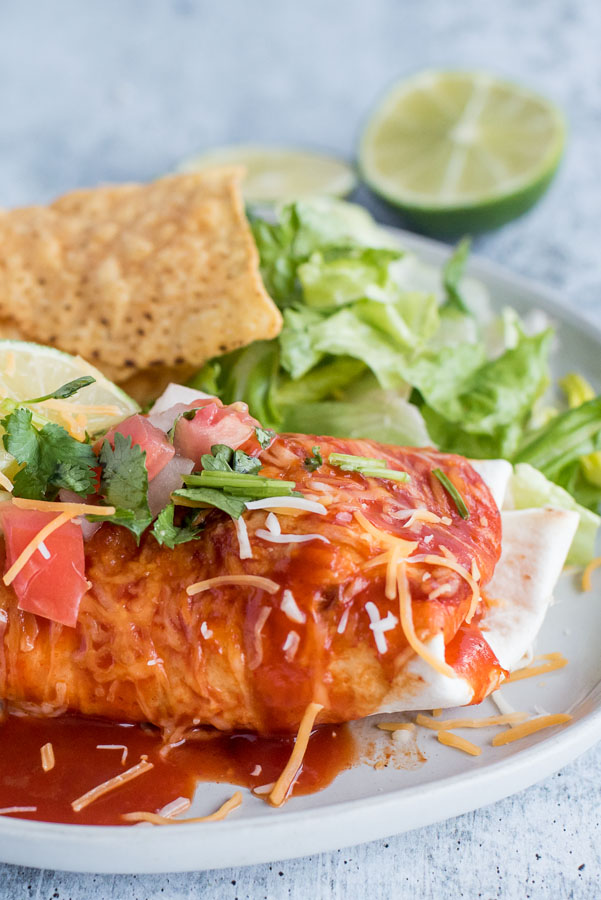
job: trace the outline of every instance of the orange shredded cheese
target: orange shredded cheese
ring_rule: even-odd
[[[439,717],[442,713],[442,708],[432,709],[432,716],[435,717]]]
[[[186,588],[186,593],[190,596],[203,592],[212,588],[227,585],[238,585],[256,587],[274,595],[280,589],[280,585],[268,578],[262,576],[246,575],[241,575],[230,575],[218,576],[195,583]]]
[[[174,814],[168,816],[147,812],[134,812],[122,814],[122,818],[126,821],[133,822],[149,822],[155,825],[166,825],[189,824],[218,821],[225,819],[230,812],[241,806],[242,802],[242,793],[237,791],[213,813],[206,816],[183,819],[172,818]]]
[[[413,723],[385,722],[381,723],[377,723],[377,727],[381,730],[389,732],[404,731],[411,732],[415,731],[415,724]]]
[[[462,751],[473,756],[479,756],[482,751],[480,747],[469,741],[448,731],[439,731],[437,734],[438,741],[442,744]]]
[[[63,512],[41,529],[27,545],[3,577],[4,585],[10,585],[35,552],[40,544],[51,534],[58,529],[72,518],[74,514],[67,512]]]
[[[442,720],[438,721],[428,716],[419,713],[416,718],[416,723],[421,726],[434,730],[444,730],[460,728],[475,728],[495,726],[517,723],[522,722],[528,718],[528,713],[516,712],[509,714],[505,714],[478,719],[474,718],[461,718]]]
[[[402,561],[398,568],[398,577],[399,607],[401,624],[408,642],[412,648],[424,661],[441,674],[455,679],[456,674],[452,667],[443,660],[440,660],[429,651],[425,645],[417,636],[414,628],[410,593],[407,581],[405,569],[406,562]]]
[[[13,485],[10,479],[2,472],[0,472],[0,487],[4,488],[9,493],[13,491]]]
[[[99,506],[91,504],[68,502],[35,500],[13,497],[12,504],[18,508],[35,510],[45,512],[53,512],[70,513],[73,517],[81,515],[113,516],[116,511],[115,507],[109,506]]]
[[[75,812],[79,812],[100,797],[120,787],[124,784],[138,777],[154,768],[153,763],[149,762],[147,756],[142,756],[139,762],[132,767],[97,786],[75,800],[70,804]]]
[[[542,660],[547,660],[540,665],[531,665],[517,670],[511,673],[506,679],[504,683],[514,682],[533,677],[563,668],[568,664],[568,660],[560,653],[556,652],[535,657],[533,661]]]
[[[284,803],[299,773],[306,752],[313,727],[317,716],[324,707],[320,704],[312,701],[307,707],[302,718],[291,755],[284,769],[276,781],[267,799],[272,806],[279,807]]]
[[[582,591],[587,592],[592,590],[591,574],[601,565],[601,557],[597,557],[590,561],[583,571],[581,585]]]
[[[572,719],[572,716],[568,714],[552,714],[535,718],[513,727],[502,733],[495,735],[491,742],[493,746],[500,746],[526,737],[543,729],[566,723]]]
[[[40,748],[42,768],[45,773],[53,769],[55,765],[55,757],[52,743],[48,742]]]

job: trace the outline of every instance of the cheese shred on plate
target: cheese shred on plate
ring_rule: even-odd
[[[122,814],[122,818],[126,821],[131,822],[148,822],[155,825],[166,825],[189,824],[218,821],[225,819],[230,812],[241,806],[243,798],[241,791],[237,791],[213,813],[206,816],[183,819],[176,819],[173,812],[169,815],[164,815],[148,812],[134,812]]]
[[[439,731],[437,734],[438,741],[445,745],[462,751],[473,756],[479,756],[482,751],[480,747],[469,741],[448,731]]]
[[[230,585],[237,585],[255,587],[264,590],[270,594],[274,594],[279,590],[280,586],[272,580],[262,576],[248,575],[240,574],[242,575],[230,575],[218,576],[195,583],[186,588],[186,593],[190,596],[218,587]]]
[[[538,717],[513,727],[502,733],[495,736],[492,741],[492,746],[500,746],[526,737],[543,729],[567,723],[573,718],[570,714],[554,714]]]
[[[590,561],[583,571],[581,585],[582,591],[587,592],[592,591],[592,585],[591,578],[592,574],[601,564],[601,557],[597,557]]]
[[[323,708],[320,703],[311,702],[307,707],[302,718],[291,755],[284,769],[276,781],[267,799],[270,805],[277,807],[283,805],[294,783],[302,765],[316,717]]]
[[[129,769],[98,785],[75,800],[70,803],[74,812],[79,812],[83,809],[102,796],[120,787],[124,784],[144,774],[154,768],[153,763],[148,761],[147,757],[142,756],[139,762]]]
[[[488,727],[513,724],[522,722],[528,718],[528,714],[524,712],[514,712],[514,713],[488,717],[479,719],[475,718],[461,718],[442,720],[438,720],[420,713],[416,718],[416,723],[421,726],[433,730],[444,730],[460,728],[473,728]]]
[[[55,757],[52,743],[48,742],[40,748],[41,760],[42,767],[44,772],[51,771],[55,765]]]
[[[553,653],[545,654],[534,658],[533,662],[540,660],[547,661],[539,665],[532,665],[516,670],[509,675],[504,683],[510,683],[544,674],[563,668],[568,664],[568,660],[558,651]]]

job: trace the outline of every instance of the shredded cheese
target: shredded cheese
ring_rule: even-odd
[[[236,791],[229,800],[228,800],[213,813],[206,816],[183,819],[177,819],[170,816],[147,812],[134,812],[122,814],[122,818],[126,821],[133,822],[148,822],[155,825],[164,825],[189,824],[218,821],[225,819],[230,812],[240,807],[242,803],[242,792]]]
[[[533,661],[540,660],[547,660],[540,665],[528,666],[517,670],[511,673],[507,678],[504,683],[509,683],[533,677],[563,668],[568,664],[568,660],[560,653],[556,652],[535,657]]]
[[[365,608],[370,620],[370,629],[372,630],[377,649],[380,654],[385,654],[388,648],[386,639],[384,633],[395,628],[398,623],[398,619],[393,614],[389,612],[385,618],[381,618],[379,610],[375,603],[369,601],[365,604]]]
[[[257,509],[274,509],[279,508],[312,512],[323,515],[327,514],[327,509],[321,503],[304,498],[298,497],[282,496],[254,500],[246,502],[246,508],[250,510]]]
[[[266,522],[265,523],[267,528],[272,534],[279,535],[281,534],[281,528],[280,523],[277,517],[273,512],[269,512],[266,518]]]
[[[11,807],[0,808],[0,815],[7,815],[24,813],[33,812],[37,812],[37,806],[13,806]]]
[[[472,595],[469,609],[465,619],[466,623],[470,622],[477,609],[480,598],[480,591],[477,583],[467,570],[461,565],[456,560],[445,555],[441,556],[428,554],[424,556],[414,557],[410,559],[410,563],[425,563],[449,568],[466,580],[472,591]],[[440,548],[443,551],[447,548]]]
[[[188,810],[191,805],[191,800],[186,797],[180,796],[164,806],[158,811],[158,815],[167,818],[171,818]]]
[[[493,746],[500,746],[526,737],[543,729],[551,727],[569,722],[573,717],[569,714],[553,714],[532,719],[495,736],[491,742]]]
[[[298,649],[300,642],[300,637],[297,632],[291,630],[288,634],[282,648],[287,661],[291,662],[294,658]]]
[[[454,679],[457,675],[450,665],[434,656],[417,636],[414,628],[410,593],[408,587],[405,569],[406,562],[399,564],[398,576],[399,607],[401,624],[409,645],[424,661],[441,674]]]
[[[42,769],[45,772],[51,771],[55,765],[55,757],[52,743],[48,742],[40,748]]]
[[[265,529],[257,529],[255,533],[256,537],[272,543],[277,543],[281,544],[290,543],[302,543],[314,540],[318,540],[329,544],[330,542],[325,536],[317,533],[293,534],[292,533],[286,534],[281,533],[277,534],[271,532]]]
[[[507,715],[515,712],[515,710],[502,694],[500,690],[496,690],[491,693],[490,697],[502,715]]]
[[[95,749],[116,750],[122,750],[121,761],[121,765],[125,765],[128,753],[128,748],[126,745],[109,744],[105,745],[97,745]]]
[[[381,730],[389,732],[404,731],[412,732],[415,731],[415,724],[403,722],[404,723],[394,722],[382,722],[377,724],[377,727]]]
[[[291,590],[285,589],[282,595],[282,599],[280,604],[280,608],[287,618],[296,623],[301,624],[306,623],[306,615],[299,607]]]
[[[250,543],[246,524],[242,515],[237,519],[233,519],[239,544],[239,555],[240,559],[246,559],[253,558],[252,549]]]
[[[432,716],[435,717],[439,717],[442,713],[442,708],[437,708],[432,710]]]
[[[505,714],[478,719],[474,718],[461,718],[442,720],[438,720],[420,713],[416,718],[417,724],[432,730],[444,730],[460,728],[475,728],[497,726],[522,722],[528,718],[528,714],[524,712],[513,712],[515,713]]]
[[[146,756],[142,756],[139,762],[129,769],[98,785],[75,800],[70,803],[74,812],[79,812],[100,797],[120,787],[124,784],[140,776],[154,768],[153,763],[149,762]]]
[[[480,747],[469,741],[448,731],[439,731],[437,734],[438,741],[444,745],[458,749],[472,756],[479,756],[482,751]]]
[[[583,571],[581,585],[582,591],[587,592],[592,591],[592,585],[591,578],[592,574],[601,564],[601,557],[597,557],[590,561]]]
[[[90,504],[69,502],[33,500],[14,497],[11,503],[18,508],[38,510],[44,512],[52,512],[69,513],[74,516],[83,515],[112,516],[116,511],[115,507],[109,506],[99,506]]]
[[[299,773],[306,752],[313,727],[318,714],[324,708],[320,703],[311,702],[307,707],[302,718],[291,755],[284,769],[276,781],[268,797],[268,801],[272,806],[279,807],[284,803]]]
[[[263,590],[270,594],[274,594],[279,590],[280,586],[275,582],[268,578],[260,576],[241,574],[243,575],[226,575],[213,577],[193,584],[186,588],[186,592],[189,597],[213,588],[228,585],[235,585],[255,587]]]
[[[73,517],[74,513],[63,512],[42,528],[26,546],[3,577],[4,584],[8,586],[11,584],[36,551],[41,543],[51,534],[69,521]]]
[[[346,607],[343,612],[340,618],[337,628],[337,633],[342,634],[345,632],[350,612],[350,607]]]

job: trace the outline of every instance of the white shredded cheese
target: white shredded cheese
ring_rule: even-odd
[[[280,608],[290,620],[302,624],[306,622],[306,616],[298,606],[293,594],[290,590],[286,589],[283,592]]]
[[[250,543],[246,524],[242,515],[238,519],[233,520],[235,525],[239,546],[239,555],[240,559],[248,559],[253,558],[252,549]]]
[[[375,641],[378,651],[382,654],[387,653],[387,644],[384,633],[395,628],[398,623],[398,618],[389,612],[383,620],[380,616],[380,613],[375,603],[368,601],[365,605],[365,609],[370,619],[370,627],[373,632]]]
[[[276,515],[272,511],[267,516],[265,524],[270,533],[277,535],[281,535],[281,526],[279,521]]]
[[[434,537],[433,533],[423,538],[423,542],[426,544],[430,544],[432,541]]]
[[[276,535],[264,529],[258,529],[255,533],[256,537],[260,538],[268,542],[285,544],[286,543],[301,543],[313,540],[319,540],[329,544],[331,542],[324,536],[316,533],[302,534],[282,534]]]
[[[321,503],[303,498],[297,497],[281,496],[249,501],[246,504],[247,509],[269,509],[282,508],[297,509],[324,515],[327,514],[327,510]]]
[[[499,711],[503,715],[508,715],[513,713],[516,711],[503,695],[500,690],[496,690],[489,695]]]
[[[190,799],[183,797],[179,797],[168,803],[158,811],[158,815],[168,818],[174,817],[188,810],[191,805]]]
[[[38,544],[37,548],[40,553],[45,560],[50,559],[51,555],[47,547],[43,541]]]
[[[346,628],[348,621],[350,611],[350,607],[344,608],[344,610],[339,621],[337,629],[337,634],[343,634]]]
[[[211,638],[213,634],[212,630],[208,628],[206,621],[203,621],[200,627],[201,635],[202,633],[203,638],[207,639]]]
[[[293,631],[290,631],[287,636],[284,644],[282,648],[287,660],[291,661],[294,657],[298,649],[300,642],[300,638],[297,632]]]
[[[256,764],[251,774],[252,777],[257,777],[261,774],[262,770],[262,766],[260,764]]]

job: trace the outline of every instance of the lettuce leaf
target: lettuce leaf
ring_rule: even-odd
[[[567,563],[584,567],[595,556],[595,540],[601,521],[601,517],[578,503],[569,492],[548,479],[534,467],[526,463],[519,463],[514,467],[514,471],[510,484],[510,490],[513,500],[513,504],[516,509],[549,506],[557,508],[576,511],[581,519],[567,558]]]

